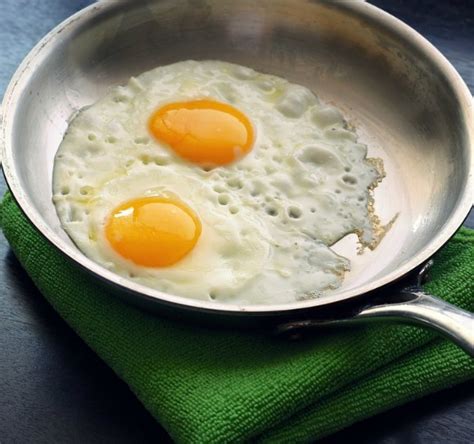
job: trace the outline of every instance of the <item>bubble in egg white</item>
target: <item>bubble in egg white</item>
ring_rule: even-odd
[[[276,107],[285,117],[296,118],[300,117],[308,110],[309,106],[316,104],[318,99],[307,89],[303,87],[292,85],[290,85],[285,91],[282,97],[277,104]]]
[[[368,211],[369,188],[381,175],[366,159],[367,147],[357,142],[356,133],[348,128],[338,110],[320,102],[310,90],[277,77],[259,73],[249,68],[216,61],[187,61],[154,69],[130,80],[127,85],[114,88],[101,100],[79,113],[71,122],[55,159],[53,183],[53,199],[62,225],[71,238],[87,256],[111,270],[136,282],[181,296],[237,304],[282,304],[319,296],[339,287],[349,266],[348,260],[337,255],[328,247],[350,232],[358,231],[366,244],[376,239]],[[236,163],[207,170],[183,160],[164,144],[156,140],[148,133],[147,122],[153,112],[163,104],[205,98],[232,104],[249,118],[254,127],[256,136],[253,151]],[[173,266],[153,269],[139,266],[119,256],[108,244],[104,235],[104,224],[111,210],[131,198],[171,194],[196,211],[204,228],[201,237],[191,253]]]

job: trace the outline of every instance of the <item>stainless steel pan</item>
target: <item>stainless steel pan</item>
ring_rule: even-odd
[[[147,1],[103,1],[85,9],[58,26],[33,49],[14,76],[4,98],[3,143],[3,169],[9,186],[25,214],[46,238],[75,263],[115,288],[118,295],[131,302],[177,316],[208,322],[234,323],[244,326],[264,325],[279,326],[279,331],[293,334],[309,326],[369,319],[399,319],[428,325],[444,332],[474,356],[474,319],[472,315],[425,294],[417,287],[404,289],[400,280],[425,263],[453,234],[467,215],[473,201],[473,151],[474,139],[472,98],[461,78],[443,56],[417,33],[393,17],[366,3],[355,1],[340,2],[293,0],[269,1],[177,0]],[[375,192],[377,211],[385,221],[399,213],[396,223],[376,250],[357,257],[351,236],[339,242],[334,248],[351,259],[353,267],[340,290],[325,298],[279,306],[235,306],[187,299],[143,287],[109,272],[82,255],[61,229],[51,199],[51,180],[54,155],[72,115],[79,109],[96,101],[109,87],[150,68],[186,59],[220,59],[250,66],[258,70],[279,75],[312,88],[322,99],[338,105],[360,130],[361,139],[369,145],[369,155],[383,157],[388,176]]]

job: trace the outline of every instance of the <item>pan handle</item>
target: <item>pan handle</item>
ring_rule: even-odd
[[[415,287],[410,287],[403,290],[402,293],[405,298],[403,302],[375,305],[365,308],[353,317],[354,320],[390,320],[406,322],[410,322],[432,328],[445,335],[459,346],[470,355],[474,357],[474,315],[466,311],[464,311]]]
[[[276,331],[278,335],[286,336],[292,339],[298,339],[305,330],[328,326],[336,326],[361,322],[392,320],[406,323],[410,323],[431,328],[445,335],[471,356],[474,357],[474,315],[426,293],[422,290],[421,285],[432,263],[430,260],[418,274],[416,285],[405,288],[393,298],[381,297],[378,301],[374,300],[367,306],[360,308],[346,317],[329,319],[314,319],[294,321],[279,325]]]

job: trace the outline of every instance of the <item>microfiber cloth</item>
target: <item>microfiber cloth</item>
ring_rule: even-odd
[[[175,441],[184,443],[251,442],[302,442],[315,440],[382,411],[474,377],[474,360],[448,341],[420,328],[387,324],[372,324],[358,328],[322,331],[309,340],[289,343],[262,333],[218,330],[187,325],[163,319],[127,305],[59,254],[29,223],[8,192],[0,208],[0,218],[4,233],[16,255],[44,296],[64,319],[103,360],[125,381],[143,404],[166,429]],[[474,307],[474,231],[462,228],[437,255],[426,290],[462,308],[472,311]]]

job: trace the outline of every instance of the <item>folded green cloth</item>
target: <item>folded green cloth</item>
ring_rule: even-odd
[[[254,332],[233,332],[194,327],[161,319],[125,304],[66,260],[28,223],[8,192],[0,208],[0,219],[5,235],[18,258],[42,293],[64,319],[130,387],[144,405],[178,442],[195,443],[258,441],[267,442],[299,442],[317,439],[341,429],[357,421],[424,395],[467,380],[474,377],[474,361],[452,344],[423,329],[399,325],[373,324],[364,327],[321,332],[312,339],[297,343],[289,343]],[[472,312],[474,305],[474,231],[463,228],[437,255],[431,281],[426,286],[426,290]]]

